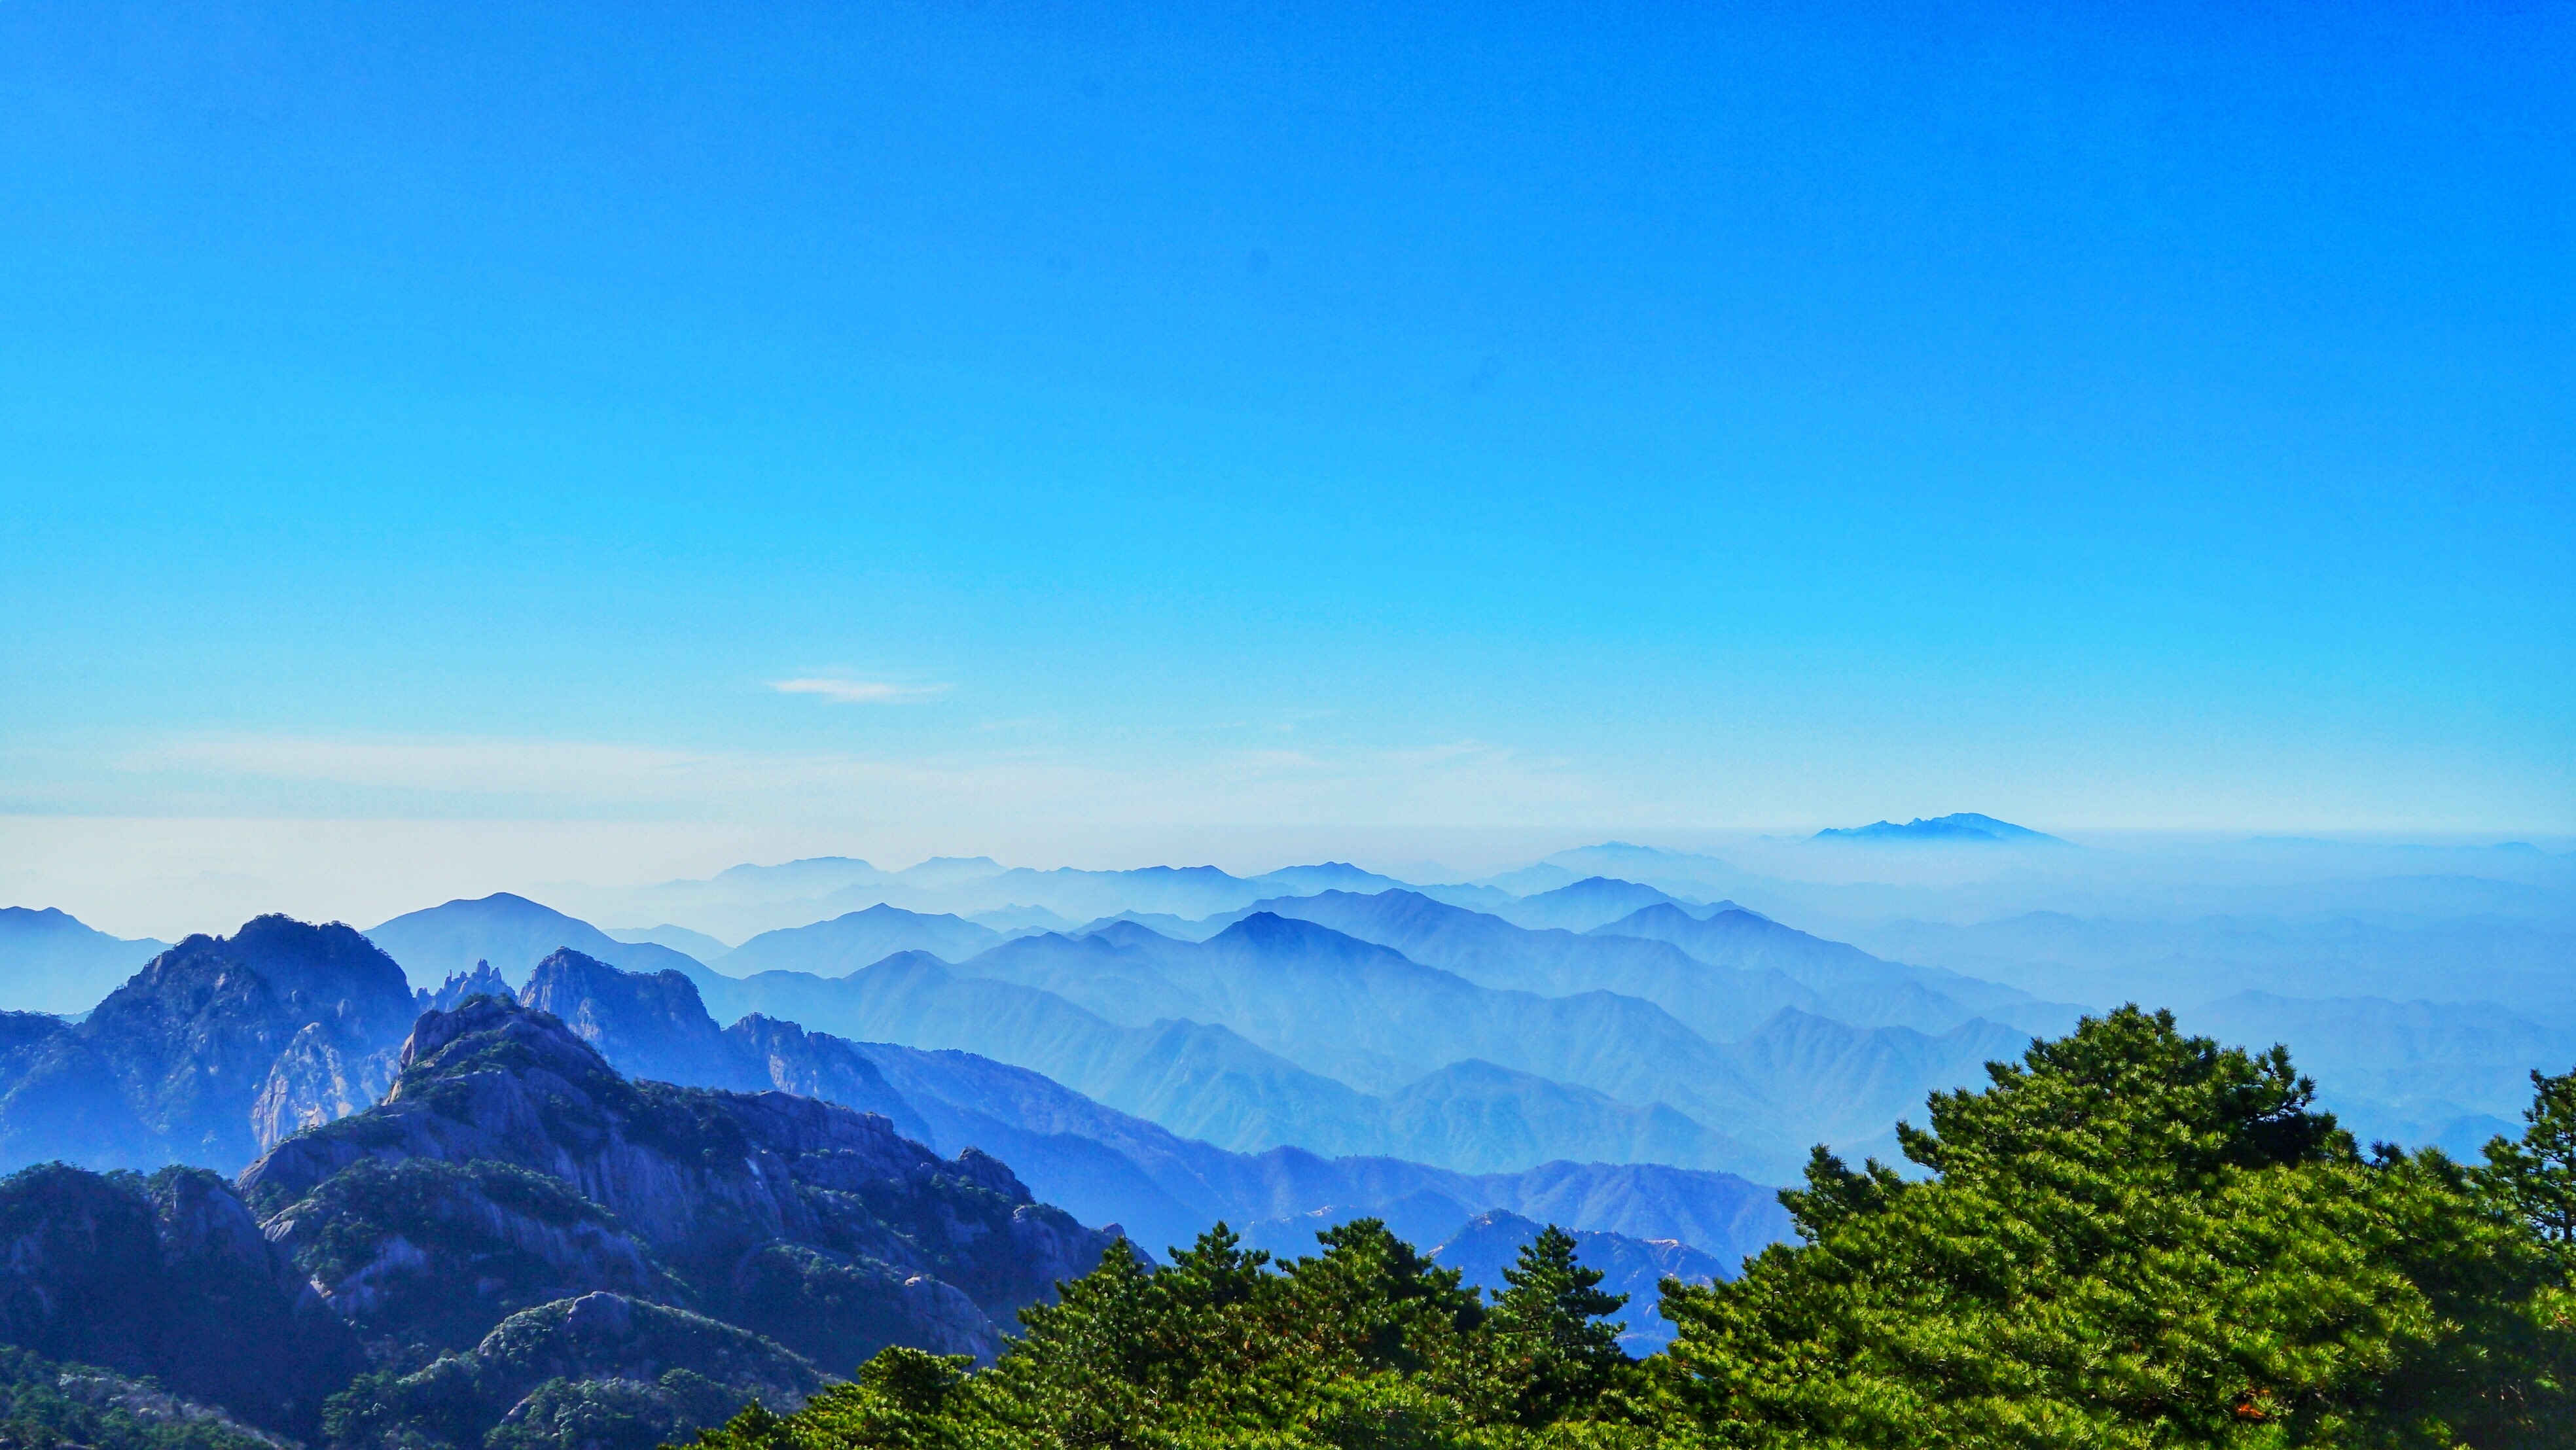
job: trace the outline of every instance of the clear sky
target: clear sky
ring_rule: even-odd
[[[2576,18],[2570,6],[1458,6],[138,4],[14,0],[0,8],[0,879],[228,869],[274,844],[441,880],[485,857],[592,879],[831,849],[901,861],[935,849],[1095,864],[1563,844],[1556,835],[1831,824],[1974,808],[2040,826],[2576,832]]]

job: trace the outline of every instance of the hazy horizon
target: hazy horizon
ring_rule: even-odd
[[[130,824],[155,836],[155,868],[141,874],[80,876],[13,836],[0,858],[0,906],[56,907],[113,936],[175,938],[191,932],[222,932],[270,910],[362,925],[443,902],[505,892],[569,909],[626,890],[713,877],[731,868],[834,858],[860,860],[892,874],[933,859],[991,859],[1004,868],[1122,871],[1158,866],[1213,866],[1239,877],[1337,861],[1414,885],[1464,883],[1497,877],[1566,851],[1615,841],[1718,858],[1756,875],[1785,882],[1952,888],[1999,876],[2024,878],[2033,903],[2055,902],[2105,883],[2174,885],[2233,876],[2263,858],[2283,881],[2407,873],[2410,855],[2530,845],[2541,876],[2565,869],[2576,839],[2498,833],[2333,835],[2301,831],[2106,831],[2035,824],[2088,851],[2077,858],[2041,858],[1988,847],[1816,846],[1811,828],[1695,832],[1570,828],[1550,831],[1384,835],[1315,829],[1288,841],[1202,836],[1203,850],[1108,849],[1049,857],[962,846],[871,851],[841,848],[732,852],[720,832],[711,840],[625,839],[622,850],[581,857],[553,823],[401,823],[439,832],[409,839],[377,822],[214,822]],[[2265,847],[2336,847],[2338,854],[2306,860]],[[600,919],[605,928],[649,927],[660,921]],[[114,858],[115,844],[92,840],[101,861]]]

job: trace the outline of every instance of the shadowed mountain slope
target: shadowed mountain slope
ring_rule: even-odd
[[[1601,989],[1653,1002],[1705,1037],[1722,1042],[1747,1035],[1783,1007],[1825,1010],[1819,993],[1775,969],[1755,970],[1711,966],[1671,943],[1625,936],[1526,929],[1495,915],[1465,910],[1410,891],[1390,891],[1369,896],[1338,892],[1263,901],[1255,909],[1308,921],[1394,950],[1414,961],[1449,971],[1482,986],[1560,996]]]
[[[1496,907],[1494,913],[1528,930],[1561,929],[1581,932],[1652,905],[1667,904],[1679,906],[1687,904],[1654,887],[1606,876],[1593,876]]]
[[[950,914],[921,914],[882,904],[807,926],[770,931],[752,938],[727,955],[728,974],[739,977],[774,969],[798,970],[828,976],[843,975],[903,951],[923,951],[953,963],[1002,944],[1003,933]]]
[[[270,1429],[309,1437],[319,1428],[323,1399],[364,1366],[357,1340],[301,1280],[289,1256],[264,1238],[259,1224],[222,1178],[200,1169],[170,1168],[144,1180],[122,1175],[110,1178],[55,1162],[26,1169],[0,1182],[0,1239],[11,1247],[0,1267],[0,1339],[46,1356],[152,1377],[182,1395],[215,1403]]]

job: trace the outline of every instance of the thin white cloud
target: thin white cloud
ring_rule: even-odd
[[[780,693],[816,695],[834,703],[911,703],[944,694],[953,687],[948,684],[908,685],[891,682],[827,677],[808,677],[771,682],[771,687]]]
[[[537,819],[619,815],[819,826],[868,820],[938,820],[967,831],[1038,821],[1249,824],[1289,822],[1510,825],[1571,819],[1636,819],[1638,803],[1562,761],[1527,759],[1481,742],[1450,742],[1416,750],[991,748],[895,754],[689,751],[618,742],[462,737],[200,736],[162,742],[67,771],[57,790],[0,792],[0,811],[34,808],[83,814],[488,815]]]

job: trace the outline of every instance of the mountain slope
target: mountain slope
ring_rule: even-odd
[[[97,931],[58,909],[0,908],[0,981],[7,982],[9,1008],[59,1014],[87,1011],[168,945],[151,939],[125,940]]]
[[[685,1443],[697,1430],[724,1422],[753,1401],[778,1414],[794,1410],[827,1382],[814,1363],[763,1336],[678,1308],[600,1290],[523,1310],[498,1323],[469,1350],[447,1354],[407,1376],[360,1382],[340,1405],[343,1444],[415,1447],[546,1445],[601,1446]]]
[[[1191,1135],[1251,1148],[1300,1139],[1321,1142],[1327,1151],[1361,1151],[1378,1145],[1377,1109],[1364,1094],[1263,1051],[1222,1027],[1170,1020],[1132,1028],[1113,1024],[1049,992],[961,974],[926,953],[906,953],[840,979],[771,971],[746,980],[730,996],[747,1010],[801,1023],[842,1037],[958,1049],[1033,1068],[1108,1103]]]
[[[1884,961],[1847,944],[1816,937],[1752,912],[1729,907],[1699,917],[1670,904],[1651,905],[1593,930],[1592,936],[1667,941],[1700,961],[1750,971],[1776,971],[1817,993],[1819,1005],[1810,1009],[1859,1026],[1904,1025],[1931,1031],[1945,1030],[1979,1013],[2039,1006],[2020,990],[1940,970]]]
[[[752,938],[727,955],[728,974],[739,977],[774,969],[800,970],[821,975],[843,975],[904,951],[923,951],[949,961],[960,961],[1003,943],[1001,932],[948,914],[921,914],[881,904],[810,925],[766,932]]]
[[[687,955],[704,964],[710,964],[730,954],[734,947],[719,939],[687,928],[666,923],[648,928],[605,928],[606,935],[621,943],[653,943]]]
[[[1808,1138],[1839,1146],[1854,1145],[1892,1160],[1893,1124],[1902,1117],[1920,1122],[1927,1092],[1981,1084],[1987,1062],[2016,1059],[2030,1046],[2031,1033],[1976,1018],[1941,1034],[1927,1034],[1905,1027],[1864,1028],[1786,1009],[1738,1047],[1748,1068],[1767,1082],[1806,1085],[1801,1126]]]
[[[1498,916],[1459,908],[1408,890],[1367,895],[1337,892],[1259,902],[1255,909],[1304,920],[1395,950],[1411,960],[1446,970],[1486,987],[1559,996],[1601,989],[1653,1002],[1713,1042],[1743,1037],[1784,1006],[1824,1012],[1825,1002],[1813,989],[1775,970],[1711,965],[1670,943],[1614,934],[1581,935],[1560,929],[1528,930]]]
[[[1562,929],[1581,932],[1652,905],[1665,904],[1682,905],[1672,896],[1651,886],[1604,876],[1593,876],[1519,899],[1496,909],[1495,914],[1529,930]]]
[[[1385,1093],[1449,1064],[1474,1059],[1585,1088],[1643,1107],[1660,1101],[1749,1142],[1768,1139],[1769,1105],[1728,1057],[1652,1002],[1596,989],[1557,997],[1489,988],[1314,923],[1256,911],[1203,943],[1028,937],[957,966],[959,975],[998,976],[1025,985],[1038,981],[1087,994],[1085,1006],[1129,1021],[1170,1014],[1221,1026],[1297,1065],[1371,1092]]]

